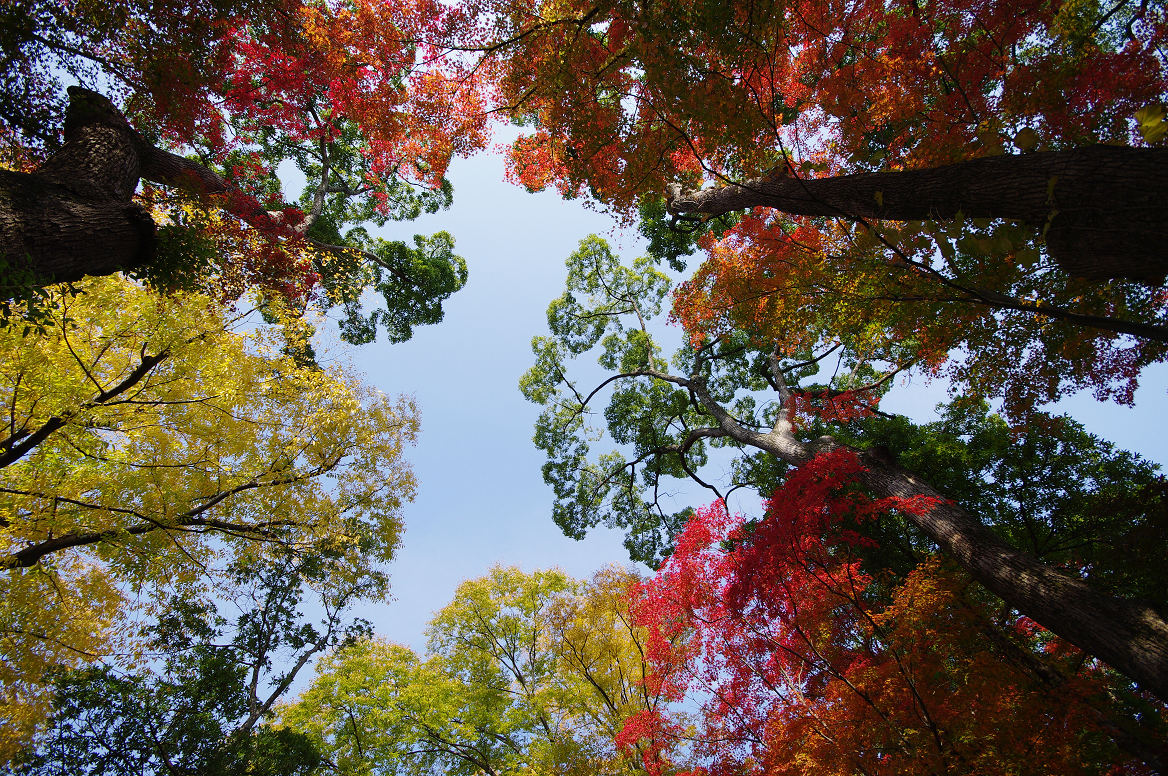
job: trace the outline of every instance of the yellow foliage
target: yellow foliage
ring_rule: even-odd
[[[0,741],[0,762],[45,713],[45,672],[128,648],[115,637],[118,619],[150,610],[164,592],[196,595],[213,593],[219,569],[287,551],[340,558],[337,585],[356,580],[391,558],[400,541],[402,504],[413,497],[415,482],[402,453],[418,432],[416,411],[411,398],[391,400],[335,368],[324,369],[282,353],[283,331],[226,312],[207,297],[188,293],[163,299],[128,281],[111,277],[88,282],[76,298],[54,289],[55,318],[43,333],[0,330],[0,403],[4,408],[0,445],[0,683],[6,737]]]

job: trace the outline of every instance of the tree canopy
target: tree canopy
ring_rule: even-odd
[[[877,518],[883,507],[840,489],[848,481],[829,465],[802,467],[770,500],[765,519],[752,526],[716,504],[699,510],[686,527],[669,562],[640,589],[633,608],[638,622],[648,627],[651,662],[671,677],[679,692],[702,707],[696,733],[667,718],[631,720],[623,735],[667,752],[675,767],[701,763],[708,774],[947,773],[1107,773],[1118,766],[1134,773],[1151,773],[1161,768],[1164,719],[1136,703],[1136,714],[1112,693],[1105,670],[1030,621],[994,615],[994,603],[951,566],[931,557],[892,584],[866,571],[860,557],[875,544],[852,527]],[[678,744],[696,740],[695,752]]]
[[[895,452],[876,446],[862,454],[816,426],[808,434],[808,422],[817,419],[831,427],[873,414],[894,373],[880,375],[838,353],[833,378],[825,385],[812,381],[828,353],[799,360],[783,356],[781,348],[757,351],[748,336],[722,337],[686,344],[670,364],[661,356],[649,325],[669,289],[666,277],[644,258],[624,268],[601,239],[589,238],[569,260],[568,291],[548,307],[551,336],[533,339],[536,363],[520,382],[526,397],[544,406],[534,440],[548,455],[543,477],[557,492],[552,516],[569,536],[579,536],[599,522],[625,530],[632,556],[656,564],[690,515],[689,509],[667,514],[657,496],[670,491],[671,478],[690,478],[720,496],[750,481],[710,485],[702,471],[709,446],[724,447],[796,468],[811,465],[824,455],[851,450],[858,464],[850,471],[857,485],[877,499],[894,499],[904,520],[1011,607],[1114,666],[1163,699],[1158,663],[1168,658],[1168,620],[1147,602],[1112,595],[1084,581],[1073,563],[1061,569],[986,528],[992,519],[959,502],[898,462]],[[607,377],[594,388],[576,384],[568,363],[595,348]],[[1153,470],[1136,468],[1131,490],[1155,491]],[[592,427],[593,406],[612,385],[602,427]],[[1143,515],[1144,503],[1124,517],[1155,525],[1163,518]],[[594,456],[589,447],[607,435],[612,447]],[[1080,435],[1076,441],[1089,447],[1080,454],[1090,460],[1093,439]],[[1098,637],[1106,631],[1118,636],[1114,644]],[[1096,617],[1112,618],[1107,627],[1093,623]]]
[[[1168,357],[1168,76],[1165,4],[1122,0],[796,0],[752,3],[541,0],[134,0],[120,4],[19,0],[0,10],[0,443],[0,757],[36,774],[82,765],[91,772],[568,774],[1149,773],[1168,768],[1168,578],[1163,568],[1168,492],[1157,467],[1098,438],[1045,406],[1077,390],[1129,405],[1145,369]],[[359,601],[382,598],[415,482],[402,456],[419,428],[412,398],[389,399],[317,355],[313,311],[332,310],[343,341],[408,340],[468,278],[448,232],[399,240],[383,228],[450,205],[449,161],[486,148],[493,118],[528,128],[508,149],[509,178],[533,191],[553,186],[638,225],[650,252],[625,267],[599,237],[582,241],[520,390],[543,409],[535,431],[558,526],[576,539],[600,524],[624,531],[631,556],[655,568],[650,579],[610,567],[588,581],[503,567],[464,583],[431,623],[425,655],[376,635],[349,614]],[[947,379],[954,399],[937,421],[919,425],[881,410],[880,400],[904,374]],[[296,702],[279,702],[300,670],[322,653],[315,680]],[[662,351],[655,322],[667,313],[683,337],[672,358]],[[674,493],[683,479],[711,493],[709,507]],[[589,354],[603,370],[581,380],[578,359]],[[730,506],[746,490],[746,516]]]
[[[340,772],[366,774],[500,774],[522,772],[581,774],[641,772],[640,746],[628,753],[615,743],[627,717],[664,705],[660,683],[646,680],[645,630],[633,623],[626,594],[637,577],[617,569],[602,570],[584,584],[553,570],[523,574],[519,569],[496,567],[484,578],[466,581],[430,623],[428,655],[421,657],[406,647],[373,638],[345,646],[320,664],[317,678],[298,703],[283,710],[281,723],[294,730],[306,731]]]
[[[467,13],[484,20],[456,44],[477,52],[476,67],[497,74],[504,109],[531,128],[512,148],[512,176],[533,190],[555,185],[567,196],[586,196],[632,218],[641,213],[658,222],[669,214],[698,239],[704,261],[680,292],[674,310],[694,338],[743,329],[800,361],[810,349],[840,345],[861,363],[934,374],[943,372],[962,392],[1003,399],[1012,418],[1081,388],[1129,404],[1141,369],[1164,358],[1163,239],[1159,212],[1165,160],[1164,8],[1146,3],[971,3],[948,0],[939,4],[848,2],[638,4],[467,3]]]
[[[330,558],[331,586],[359,587],[372,596],[385,589],[381,566],[397,549],[402,523],[401,506],[413,497],[414,481],[403,454],[418,430],[413,401],[387,398],[334,367],[325,370],[306,357],[296,318],[284,326],[251,323],[197,293],[162,298],[133,283],[114,277],[88,282],[75,297],[59,287],[52,298],[53,319],[39,332],[24,332],[11,325],[0,332],[0,388],[6,410],[0,467],[3,584],[3,690],[15,731],[44,713],[44,696],[37,689],[51,669],[134,648],[123,642],[125,618],[159,604],[168,592],[196,597],[214,593],[218,570],[229,564],[261,564],[274,554]]]
[[[368,632],[368,623],[350,620],[349,611],[365,591],[359,587],[329,590],[332,559],[285,554],[227,568],[217,590],[217,602],[175,598],[167,602],[155,621],[144,627],[143,641],[148,657],[136,664],[120,660],[56,674],[53,684],[53,710],[46,727],[17,758],[16,774],[84,773],[88,774],[203,774],[227,772],[300,775],[318,772],[323,758],[302,733],[271,727],[272,708],[313,655]],[[315,624],[300,611],[308,606],[318,607],[322,617]]]
[[[447,207],[453,191],[444,176],[451,157],[484,146],[483,117],[473,95],[457,90],[439,65],[417,68],[426,55],[423,33],[442,16],[437,5],[354,3],[212,2],[203,10],[180,4],[130,4],[112,12],[87,3],[67,11],[44,3],[18,3],[13,12],[23,20],[6,28],[4,78],[15,103],[3,126],[9,161],[0,182],[5,295],[19,297],[44,284],[124,270],[168,287],[193,285],[231,299],[254,286],[303,304],[307,299],[344,310],[346,338],[366,343],[381,329],[393,340],[408,339],[412,326],[441,320],[441,302],[466,282],[466,268],[447,233],[405,241],[370,236],[368,228]],[[60,78],[64,74],[113,95],[127,112],[97,92],[71,87],[63,143],[58,136]],[[283,165],[298,169],[307,183],[301,196],[286,194],[276,171]],[[383,296],[383,307],[366,310],[361,295],[368,288]],[[144,188],[132,201],[140,177],[157,185]]]

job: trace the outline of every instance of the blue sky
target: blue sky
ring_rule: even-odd
[[[397,240],[445,229],[453,234],[471,272],[467,286],[448,301],[443,323],[418,329],[411,341],[393,346],[382,342],[336,352],[385,393],[413,393],[421,409],[422,435],[410,456],[420,483],[417,500],[407,507],[405,540],[391,569],[394,600],[360,611],[384,637],[423,650],[423,629],[433,612],[449,602],[459,581],[483,575],[493,564],[514,564],[528,570],[555,566],[576,577],[584,577],[606,564],[628,562],[618,533],[598,530],[579,542],[565,538],[550,519],[551,494],[539,474],[544,457],[530,442],[538,410],[519,395],[517,380],[531,364],[530,338],[545,331],[548,302],[563,292],[564,260],[588,233],[604,235],[627,260],[638,255],[642,245],[635,229],[616,230],[613,219],[551,193],[531,194],[504,181],[501,157],[485,154],[455,162],[449,174],[456,190],[452,209],[408,224],[390,224],[384,235]],[[1100,404],[1084,394],[1059,405],[1095,433],[1161,463],[1168,462],[1168,446],[1162,414],[1168,369],[1158,368],[1146,375],[1134,409]],[[918,377],[899,383],[881,407],[921,420],[932,418],[932,407],[946,398],[945,385]],[[709,502],[709,493],[694,491],[695,503]]]

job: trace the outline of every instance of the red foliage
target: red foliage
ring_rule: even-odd
[[[881,397],[878,393],[868,390],[853,390],[835,391],[827,390],[813,391],[801,390],[792,392],[788,409],[790,416],[794,419],[810,419],[817,418],[829,423],[845,423],[873,416]]]
[[[633,610],[639,623],[649,628],[649,660],[671,683],[671,694],[702,706],[692,755],[714,776],[745,774],[1064,773],[1101,772],[1120,758],[1099,731],[1102,678],[1095,665],[1080,668],[1078,653],[1025,620],[1001,638],[987,636],[996,626],[960,575],[931,559],[890,589],[888,580],[877,586],[858,556],[872,542],[855,529],[894,510],[930,510],[928,500],[870,499],[854,484],[863,467],[855,453],[837,450],[798,469],[767,504],[766,518],[752,528],[717,503],[696,512],[666,565],[634,594]],[[679,758],[684,748],[668,720],[633,719],[622,734],[622,743],[640,739],[659,758]],[[1002,638],[1068,674],[1062,686],[1046,687],[997,650]],[[1042,655],[1044,644],[1058,644],[1048,655]]]
[[[402,184],[433,189],[441,186],[453,154],[467,154],[486,146],[485,118],[477,91],[460,81],[429,43],[448,12],[436,0],[406,0],[390,3],[373,0],[235,0],[216,4],[216,15],[203,25],[174,15],[191,4],[165,1],[142,6],[140,32],[176,30],[177,42],[158,52],[174,65],[165,73],[136,61],[119,72],[129,113],[136,127],[185,152],[193,148],[223,170],[229,189],[208,180],[195,181],[195,193],[216,195],[203,204],[223,209],[264,239],[241,239],[227,219],[205,234],[225,238],[222,253],[232,265],[212,279],[224,296],[235,296],[246,286],[303,298],[316,281],[302,241],[315,213],[290,206],[277,175],[281,164],[296,163],[307,174],[308,202],[319,189],[326,200],[349,199],[348,208],[333,208],[354,223],[397,216]],[[192,62],[183,65],[181,32],[188,27],[199,27],[198,50],[188,51]],[[108,39],[108,45],[134,49],[133,31]],[[347,223],[334,226],[343,234]]]
[[[533,141],[544,149],[536,158],[516,153],[524,181],[554,183],[565,191],[589,191],[605,202],[627,208],[645,191],[662,192],[670,181],[762,174],[780,161],[779,149],[815,166],[802,174],[833,175],[861,163],[891,169],[930,166],[998,152],[1021,128],[1030,127],[1050,147],[1129,138],[1133,112],[1163,96],[1163,60],[1158,51],[1168,34],[1162,12],[1148,4],[1113,9],[1047,0],[945,0],[939,3],[824,0],[738,5],[706,0],[681,0],[657,4],[466,0],[449,18],[445,35],[451,46],[486,53],[468,62],[467,71],[494,76],[499,101],[540,130]]]

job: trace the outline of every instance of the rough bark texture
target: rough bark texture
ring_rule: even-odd
[[[152,146],[139,135],[106,97],[90,91],[70,86],[70,101],[65,121],[64,146],[31,174],[0,170],[0,295],[10,296],[24,288],[77,280],[86,275],[105,275],[142,266],[154,258],[155,225],[148,211],[131,201],[140,178],[183,188],[199,195],[228,194],[228,209],[249,223],[277,236],[297,231],[281,224],[281,215],[264,211],[254,199],[241,194],[212,170],[200,164]]]
[[[9,292],[16,287],[78,280],[85,275],[103,275],[140,266],[152,259],[155,225],[148,212],[128,199],[123,201],[106,197],[94,198],[79,195],[66,186],[36,176],[0,170],[0,254],[4,261],[0,292]]]
[[[155,225],[147,212],[130,201],[141,174],[137,147],[142,143],[126,121],[103,96],[72,87],[70,107],[65,121],[65,142],[61,149],[32,174],[0,171],[0,254],[4,261],[3,291],[10,292],[18,286],[77,280],[86,274],[106,274],[138,266],[152,256]]]
[[[1103,594],[1083,580],[1045,564],[1028,554],[1011,548],[975,518],[910,473],[870,456],[863,456],[867,470],[860,476],[863,483],[876,498],[926,496],[940,499],[937,506],[923,514],[906,516],[964,568],[971,576],[1010,605],[1044,627],[1134,679],[1142,687],[1168,703],[1168,623],[1154,608],[1140,603]]]
[[[1044,231],[1050,255],[1069,273],[1094,280],[1124,278],[1160,285],[1168,274],[1168,222],[1163,207],[1168,194],[1168,149],[1133,148],[1097,145],[1065,151],[994,156],[931,169],[849,175],[822,179],[768,178],[686,193],[672,190],[668,209],[677,214],[717,214],[762,206],[797,215],[826,216],[854,219],[924,220],[951,219],[959,212],[970,218],[1000,218],[1024,221]]]

